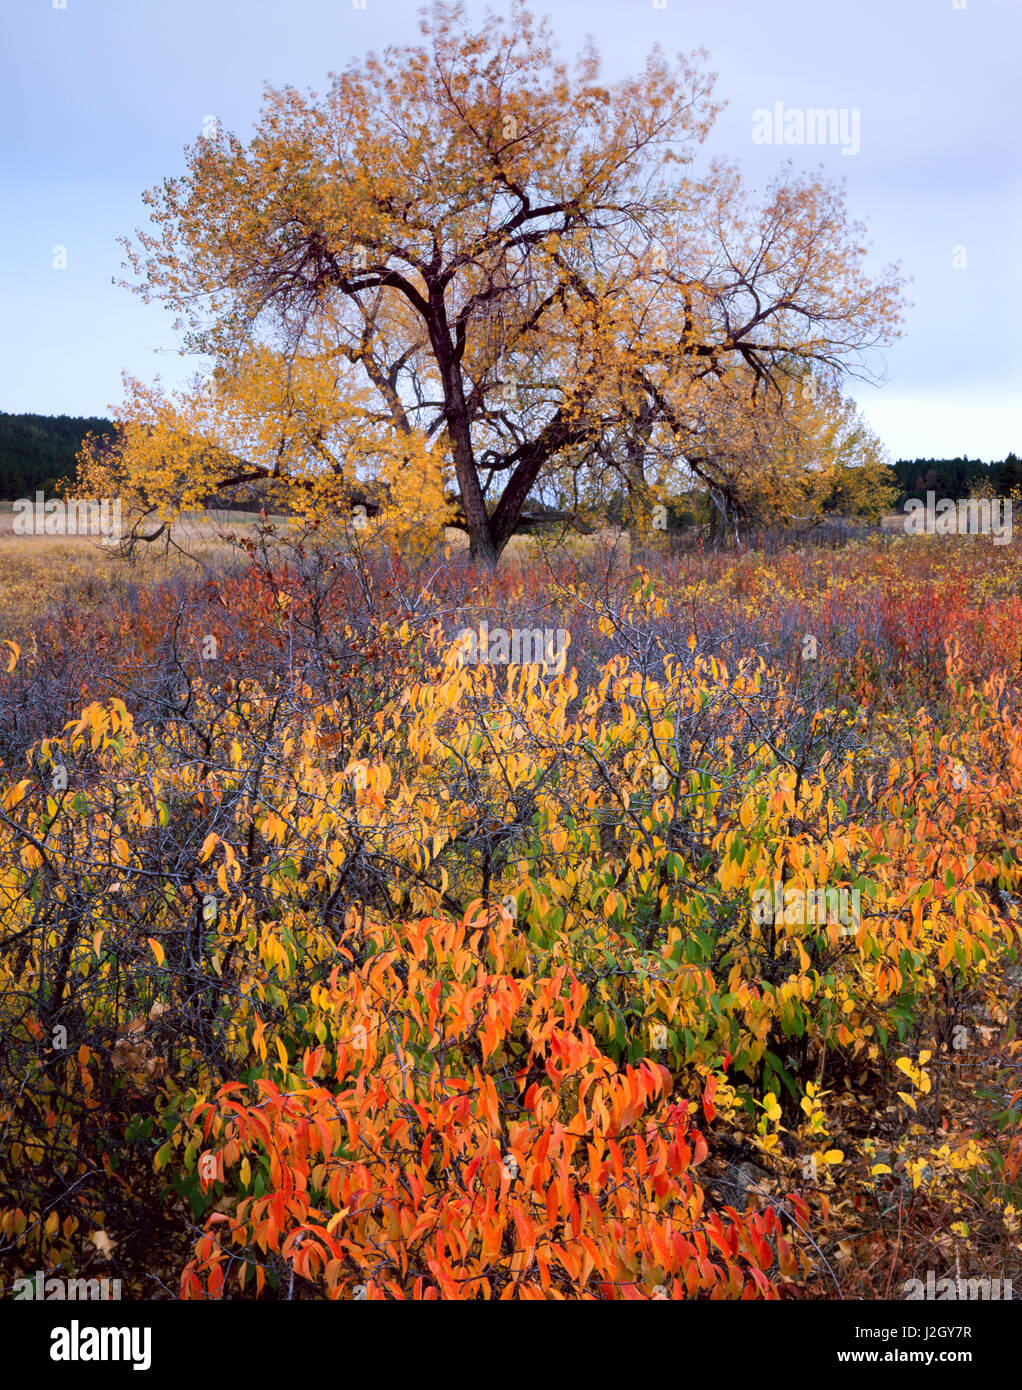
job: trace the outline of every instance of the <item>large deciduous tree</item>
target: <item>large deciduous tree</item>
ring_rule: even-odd
[[[467,529],[473,556],[494,564],[549,477],[608,461],[640,483],[648,460],[671,452],[719,486],[720,454],[711,468],[703,444],[733,421],[737,402],[786,393],[785,379],[811,369],[868,371],[866,351],[893,336],[900,308],[898,271],[867,275],[858,227],[848,220],[841,191],[821,177],[784,172],[758,203],[743,189],[736,169],[719,161],[698,177],[692,161],[717,112],[702,52],[670,62],[655,48],[640,76],[606,85],[591,47],[570,68],[553,57],[549,31],[521,6],[473,31],[460,7],[437,5],[422,19],[423,45],[391,48],[335,76],[325,96],[270,89],[251,140],[209,132],[189,151],[187,172],[146,195],[154,225],[126,244],[137,290],[176,309],[187,349],[214,361],[216,390],[182,395],[168,424],[167,400],[137,386],[122,436],[121,487],[135,485],[140,514],[182,504],[182,470],[196,495],[257,477],[278,481],[327,507],[419,470],[450,491],[453,522]],[[190,440],[186,467],[174,441]]]

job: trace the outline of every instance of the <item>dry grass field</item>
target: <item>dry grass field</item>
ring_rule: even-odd
[[[0,500],[0,631],[16,640],[33,620],[49,607],[71,601],[82,610],[90,610],[109,600],[128,602],[137,586],[155,584],[183,571],[192,577],[205,566],[217,570],[244,557],[238,541],[254,532],[258,518],[248,512],[222,512],[200,515],[187,514],[171,528],[171,547],[162,539],[151,547],[143,547],[130,562],[93,537],[14,535],[12,503]],[[588,559],[597,549],[615,553],[617,564],[627,568],[631,558],[628,532],[609,529],[590,536],[521,536],[513,538],[501,559],[504,566],[542,563],[544,556],[572,554]],[[444,540],[453,555],[469,549],[466,534],[448,527]],[[289,526],[284,516],[271,516],[269,520],[285,537]]]
[[[222,535],[228,532],[240,536],[251,530],[256,519],[249,513],[219,513],[214,517],[187,516],[171,530],[172,547],[160,542],[142,549],[128,562],[112,547],[86,536],[15,535],[12,502],[0,500],[0,626],[5,636],[16,638],[46,609],[69,601],[87,612],[110,600],[129,602],[135,589],[157,583],[183,571],[192,575],[204,566],[221,567],[242,552]]]

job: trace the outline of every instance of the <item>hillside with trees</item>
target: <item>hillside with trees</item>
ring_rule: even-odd
[[[74,479],[76,470],[76,457],[87,435],[112,436],[115,428],[110,420],[96,417],[48,416],[25,413],[0,413],[0,499],[14,499],[32,496],[38,488],[50,494],[61,481]]]

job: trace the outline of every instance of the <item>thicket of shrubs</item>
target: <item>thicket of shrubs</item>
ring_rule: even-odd
[[[386,556],[256,553],[244,568],[140,591],[132,611],[46,614],[0,678],[0,1250],[4,1282],[41,1268],[118,1275],[136,1297],[630,1297],[884,1296],[921,1270],[954,1266],[1010,1277],[1019,1260],[1020,1101],[1015,1037],[1022,731],[1015,687],[1022,569],[1016,557],[964,539],[756,558],[665,554],[652,574],[598,552],[490,575],[453,560],[410,571]],[[485,619],[489,627],[567,630],[566,670],[465,664],[454,638]],[[756,920],[752,895],[777,885],[857,891],[862,920]]]

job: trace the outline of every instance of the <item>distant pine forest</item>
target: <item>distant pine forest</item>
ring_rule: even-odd
[[[115,435],[114,422],[102,417],[53,416],[0,413],[0,499],[9,500],[32,496],[38,489],[51,494],[63,480],[74,478],[77,454],[88,433]],[[900,510],[909,498],[925,499],[926,491],[933,491],[938,498],[960,499],[988,481],[997,495],[1006,496],[1022,483],[1022,460],[1012,452],[1004,460],[988,462],[961,457],[950,459],[902,459],[891,465],[900,491],[895,507]]]
[[[112,435],[116,432],[112,421],[99,417],[49,416],[33,414],[10,414],[0,412],[0,499],[14,499],[32,496],[38,489],[51,494],[62,480],[73,478],[76,470],[76,456],[86,436],[91,433]]]

